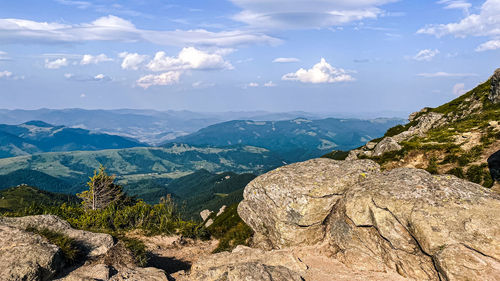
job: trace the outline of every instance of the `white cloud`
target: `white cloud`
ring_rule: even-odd
[[[86,94],[82,93],[80,96],[80,98],[85,98],[86,96]]]
[[[127,69],[138,70],[141,65],[150,57],[146,55],[141,55],[137,53],[133,53],[123,52],[119,54],[119,57],[124,59],[123,60],[121,66],[123,69]]]
[[[259,84],[255,82],[251,82],[246,85],[248,87],[253,87],[251,88],[258,87],[259,87]]]
[[[67,79],[71,81],[86,82],[107,82],[112,81],[112,78],[104,74],[98,74],[94,76],[84,75],[77,75],[70,73],[65,73],[64,76]]]
[[[452,90],[453,94],[459,96],[465,93],[466,93],[465,86],[465,84],[463,83],[458,83],[454,85]]]
[[[471,77],[478,76],[477,74],[471,73],[456,73],[440,72],[436,72],[434,73],[420,73],[416,75],[419,76],[428,78],[445,77]]]
[[[213,83],[205,82],[201,81],[197,81],[197,82],[192,83],[192,87],[196,89],[201,89],[213,87],[217,84]]]
[[[445,5],[444,9],[458,9],[462,10],[466,13],[468,13],[470,8],[472,7],[472,4],[471,4],[466,1],[462,0],[441,0],[436,3]]]
[[[335,68],[328,64],[324,58],[321,58],[320,62],[316,64],[310,69],[306,70],[306,69],[301,68],[294,73],[290,73],[286,74],[281,79],[284,80],[299,81],[303,83],[334,83],[338,82],[351,81],[355,80],[352,76],[347,73],[344,69],[340,69]]]
[[[461,21],[447,24],[433,24],[425,26],[417,31],[418,34],[424,34],[433,35],[439,38],[443,36],[450,35],[461,38],[464,38],[468,36],[489,37],[494,41],[499,40],[500,36],[500,0],[486,0],[480,8],[479,13],[473,14],[467,14]],[[479,46],[476,50],[480,51],[485,50],[490,45],[495,43],[490,41]]]
[[[287,63],[300,62],[300,60],[298,58],[286,57],[287,58],[283,57],[279,57],[281,58],[277,58],[272,61],[274,63]]]
[[[157,75],[151,75],[153,74],[147,75],[142,77],[137,80],[137,85],[145,89],[149,88],[150,86],[159,85],[170,85],[178,83],[180,78],[181,73],[177,71],[170,71]]]
[[[242,22],[246,23],[250,26],[265,29],[308,29],[335,26],[365,19],[372,19],[376,18],[384,13],[379,7],[385,4],[398,1],[396,0],[339,0],[335,1],[315,0],[275,0],[271,1],[257,0],[229,0],[234,4],[242,8],[242,11],[234,16],[233,19]]]
[[[439,50],[435,49],[433,50],[429,49],[425,49],[420,51],[413,57],[414,60],[421,61],[431,61],[436,55],[440,53]]]
[[[500,39],[498,40],[491,40],[482,44],[475,49],[477,52],[481,52],[484,51],[500,49]]]
[[[0,78],[8,78],[12,77],[12,72],[8,71],[4,70],[6,71],[0,71]]]
[[[168,57],[165,52],[157,52],[153,59],[149,62],[147,66],[150,70],[155,71],[189,70],[195,69],[200,70],[229,69],[233,69],[233,66],[228,62],[223,59],[222,55],[215,53],[211,54],[197,49],[193,47],[188,47],[181,50],[177,57]]]
[[[68,65],[68,60],[65,58],[60,58],[58,59],[52,60],[46,59],[45,62],[45,68],[50,69],[58,69],[60,68]]]
[[[98,19],[90,23],[70,24],[65,24],[54,22],[39,22],[30,20],[10,18],[6,18],[0,19],[0,41],[8,43],[66,43],[92,41],[108,41],[131,42],[144,41],[162,45],[175,46],[198,45],[223,47],[241,45],[260,43],[273,45],[278,44],[282,41],[258,32],[246,30],[235,30],[215,32],[211,32],[203,29],[189,30],[147,30],[137,28],[132,22],[113,15],[98,18]]]
[[[272,82],[274,81],[269,81],[263,84],[265,85],[262,86],[267,87],[273,87],[278,86],[274,83]]]
[[[6,52],[0,51],[0,61],[5,60],[10,60],[9,56],[8,58],[8,53]]]
[[[112,61],[112,59],[108,57],[104,54],[102,54],[95,56],[89,54],[85,54],[80,62],[81,65],[95,64],[102,63],[100,62]]]

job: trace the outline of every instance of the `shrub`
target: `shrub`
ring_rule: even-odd
[[[456,176],[456,177],[464,179],[465,177],[463,170],[461,167],[455,167],[457,168],[453,168],[446,172],[446,174],[450,174]]]
[[[211,235],[219,239],[219,245],[214,251],[214,253],[225,251],[229,251],[240,245],[247,245],[250,239],[253,234],[253,230],[247,225],[243,221],[239,216],[237,212],[237,204],[234,204],[226,209],[222,214],[216,217],[213,214],[211,217],[215,222],[207,228]]]
[[[432,174],[438,174],[438,170],[437,159],[434,157],[433,157],[429,159],[429,162],[427,167],[426,170],[427,171]]]

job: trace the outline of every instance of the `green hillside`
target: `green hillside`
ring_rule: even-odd
[[[173,179],[190,174],[197,170],[204,169],[213,173],[215,172],[232,171],[238,173],[262,173],[283,164],[280,158],[266,149],[247,146],[235,146],[222,148],[198,147],[180,144],[172,144],[167,147],[157,148],[135,148],[115,150],[63,152],[56,152],[0,159],[0,176],[20,170],[32,170],[41,172],[69,183],[78,188],[73,188],[71,192],[77,192],[83,189],[88,178],[100,164],[104,165],[110,174],[116,174],[119,183],[126,186],[143,180],[160,179]],[[15,184],[25,183],[21,178],[19,182],[11,182]],[[49,192],[55,190],[48,187]]]
[[[402,119],[381,119],[367,120],[326,118],[328,119],[312,120],[299,118],[294,120],[282,121],[247,121],[243,120],[231,121],[213,125],[200,130],[195,133],[175,139],[174,141],[194,145],[204,145],[221,146],[239,144],[262,147],[277,153],[288,162],[296,162],[318,157],[333,149],[340,150],[348,150],[358,147],[371,139],[381,136],[390,127],[402,123]]]
[[[0,212],[16,212],[32,206],[58,206],[64,203],[77,204],[80,202],[78,198],[73,195],[54,193],[46,191],[34,187],[23,185],[2,190],[0,190]]]

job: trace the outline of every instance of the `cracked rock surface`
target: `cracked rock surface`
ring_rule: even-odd
[[[279,249],[302,245],[313,245],[318,242],[327,243],[333,258],[339,261],[352,270],[372,272],[397,272],[401,277],[418,280],[496,280],[500,275],[500,197],[479,185],[448,175],[434,176],[423,170],[403,168],[380,172],[377,164],[369,160],[339,161],[327,159],[316,159],[283,167],[257,178],[246,187],[243,200],[238,209],[241,218],[254,229],[256,239],[267,239],[266,244],[256,240],[256,245],[266,245],[270,248]]]

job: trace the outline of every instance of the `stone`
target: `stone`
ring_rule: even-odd
[[[109,280],[110,281],[140,280],[155,281],[168,281],[167,274],[163,270],[156,268],[150,267],[144,268],[138,267],[133,268],[128,268],[122,269],[116,274],[112,276]]]
[[[371,174],[379,172],[379,165],[370,160],[338,161],[324,158],[320,158],[284,166],[256,178],[246,186],[244,193],[244,200],[238,205],[238,213],[242,219],[258,233],[263,234],[255,236],[269,240],[265,242],[256,240],[254,244],[267,244],[276,249],[295,245],[309,245],[317,243],[323,239],[325,226],[323,223],[334,205],[347,189],[371,176]]]
[[[345,160],[348,161],[357,160],[358,158],[359,151],[357,150],[351,150],[348,154],[348,155]]]
[[[216,215],[216,216],[220,216],[225,210],[226,209],[226,205],[223,205],[219,210],[217,214]]]
[[[214,223],[213,219],[208,219],[205,224],[205,227],[208,227]]]
[[[368,160],[338,161],[327,159],[315,159],[282,167],[258,177],[245,188],[244,199],[238,208],[239,215],[256,232],[255,237],[260,240],[266,239],[270,248],[285,252],[294,247],[309,245],[319,251],[319,243],[327,243],[332,259],[340,261],[354,273],[358,271],[383,273],[396,272],[402,277],[417,280],[463,280],[467,279],[494,280],[499,276],[500,262],[500,218],[497,214],[500,207],[500,196],[479,185],[448,175],[433,175],[421,169],[402,168],[381,172],[375,163]],[[241,260],[241,262],[255,262],[265,265],[284,266],[304,277],[308,273],[281,262],[275,264],[258,260]],[[223,266],[213,261],[205,261],[205,268]],[[220,259],[240,261],[238,255]],[[293,250],[291,255],[304,262],[304,257],[299,258]]]
[[[497,104],[495,103],[500,103],[500,68],[498,69],[497,69],[491,78],[491,91],[489,95],[488,94],[488,98],[492,103]]]
[[[212,211],[206,209],[202,211],[201,210],[200,215],[203,221],[205,221],[212,213]]]
[[[105,264],[100,263],[98,264],[81,266],[64,277],[60,279],[56,279],[56,281],[87,281],[104,280],[108,280],[111,276],[111,268]]]
[[[401,150],[402,148],[393,138],[389,137],[386,137],[376,145],[372,155],[376,157],[381,156],[385,153],[388,152]]]
[[[500,184],[500,150],[493,154],[487,159],[488,165],[490,172],[490,174],[494,181],[499,182]]]
[[[45,228],[55,232],[59,232],[67,236],[76,240],[86,251],[87,257],[91,258],[100,256],[106,254],[110,248],[114,246],[114,241],[111,235],[102,233],[95,233],[81,230],[73,229],[67,221],[63,220],[56,216],[52,215],[36,215],[38,216],[14,217],[0,217],[0,225],[6,225],[24,230],[28,227],[33,227],[39,229]]]
[[[62,255],[58,247],[50,243],[44,238],[36,234],[29,232],[10,226],[0,223],[0,279],[12,281],[39,281],[52,280],[53,276],[63,267],[63,260]]]
[[[401,133],[392,137],[396,142],[400,142],[400,141],[409,139],[410,137],[417,136],[424,136],[428,131],[432,129],[440,126],[444,121],[443,114],[434,112],[428,112],[424,113],[411,121],[417,121],[417,125],[411,126],[408,130]]]
[[[365,146],[366,148],[370,150],[374,149],[377,143],[375,142],[367,142]]]

